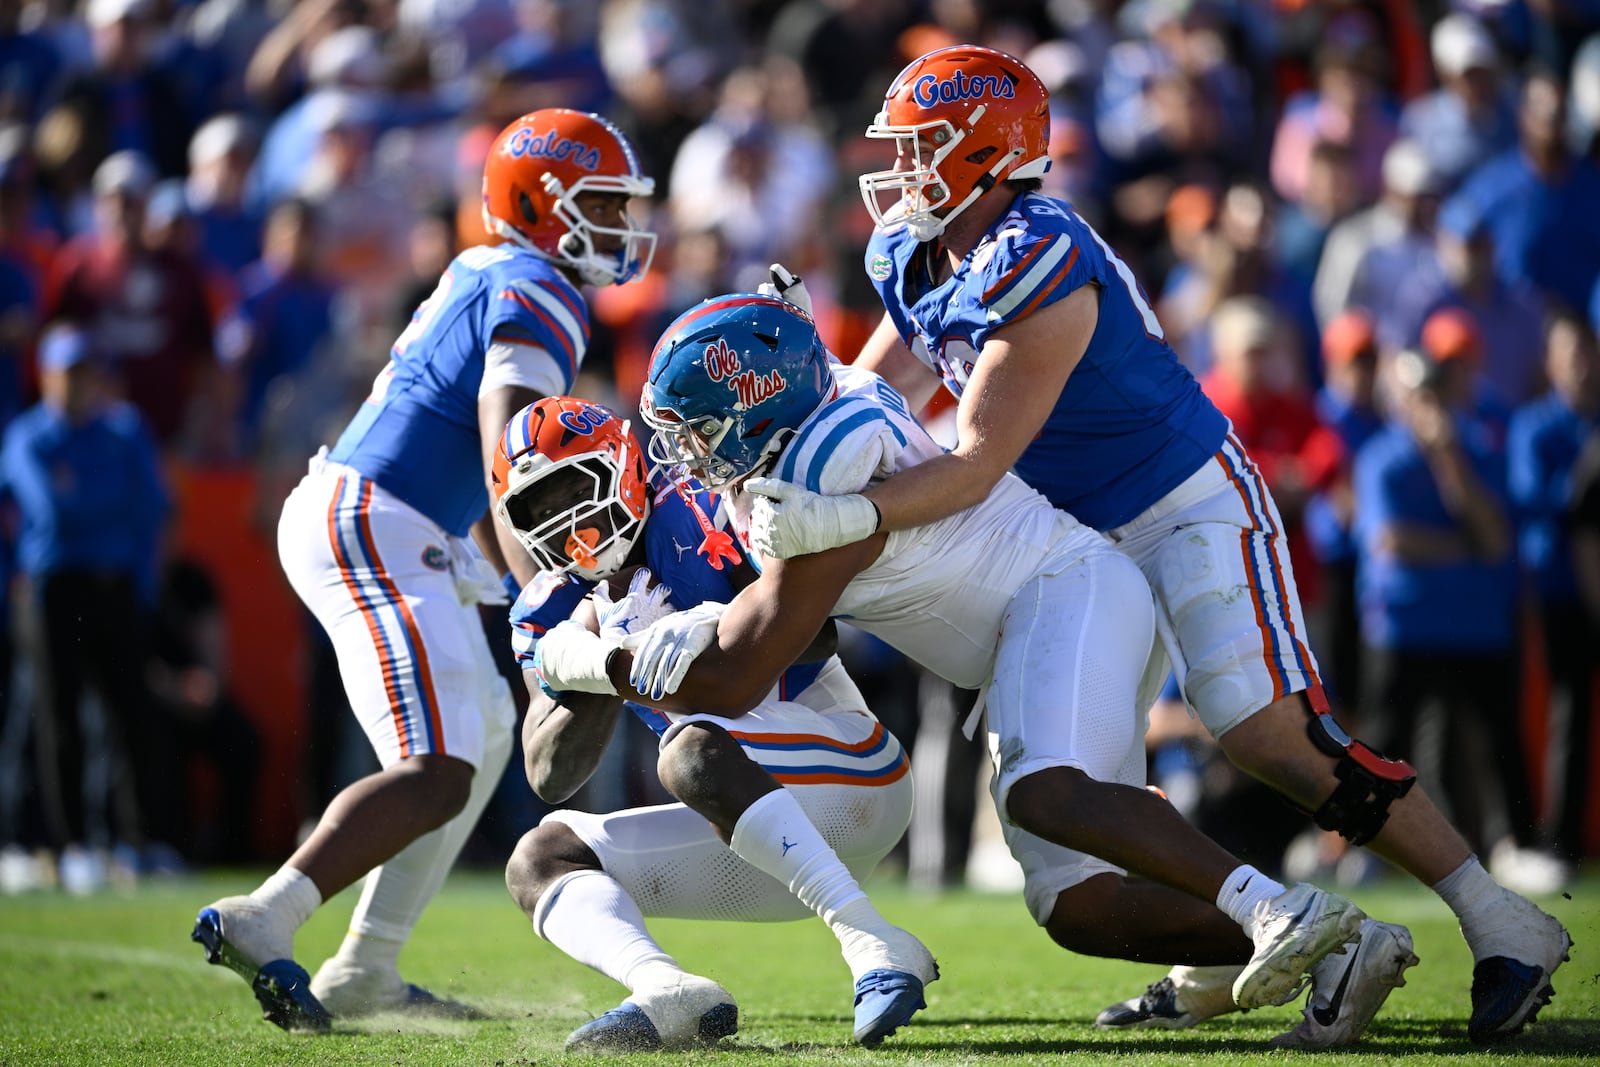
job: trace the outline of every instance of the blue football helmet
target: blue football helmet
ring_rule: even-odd
[[[666,330],[655,349],[641,400],[641,419],[656,432],[648,449],[654,462],[685,468],[710,489],[717,490],[751,473],[775,456],[793,431],[834,392],[834,382],[829,355],[808,315],[787,301],[750,293],[714,297],[683,314]]]

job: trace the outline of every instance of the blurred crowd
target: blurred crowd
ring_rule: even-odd
[[[631,411],[655,337],[685,307],[715,293],[756,287],[776,260],[805,276],[824,335],[846,359],[883,313],[860,264],[870,226],[854,178],[887,163],[862,133],[901,65],[941,44],[982,43],[1023,57],[1052,91],[1050,193],[1069,197],[1134,269],[1180,356],[1235,425],[1277,498],[1327,685],[1355,733],[1412,762],[1508,884],[1558,885],[1584,853],[1600,603],[1600,5],[1592,0],[271,0],[0,0],[0,458],[8,613],[0,613],[7,727],[0,739],[0,886],[94,888],[111,875],[249,860],[261,722],[229,684],[225,632],[237,626],[206,569],[170,550],[175,510],[174,470],[226,467],[251,471],[263,522],[364,395],[392,342],[458,250],[487,240],[479,220],[483,153],[503,125],[535,107],[564,106],[606,114],[634,139],[658,195],[635,208],[662,237],[644,281],[594,293],[594,340],[576,392]],[[877,679],[884,721],[925,750],[917,775],[940,780],[931,753],[962,749],[950,695],[862,639],[854,668]],[[1238,794],[1171,699],[1154,716],[1152,768],[1195,818],[1216,818]],[[934,883],[962,877],[978,759],[955,751],[947,812],[929,804],[937,860],[912,864]],[[324,662],[312,692],[308,812],[332,793],[343,700]],[[1288,810],[1283,829],[1253,861],[1272,869],[1305,820]],[[1545,751],[1526,751],[1523,715],[1533,677]],[[214,804],[190,802],[192,761],[215,768]],[[1331,872],[1342,862],[1336,844],[1311,836],[1299,851]]]

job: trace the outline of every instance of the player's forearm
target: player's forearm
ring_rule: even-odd
[[[530,680],[531,703],[524,723],[523,738],[525,773],[530,786],[541,799],[548,803],[560,803],[570,797],[593,775],[613,731],[623,701],[616,697],[587,694],[567,694],[559,704],[537,688],[537,680]]]
[[[878,508],[880,519],[878,531],[887,532],[923,526],[955,514],[984,500],[1004,474],[1005,468],[991,469],[992,465],[980,459],[952,451],[900,472],[867,490],[864,495]]]

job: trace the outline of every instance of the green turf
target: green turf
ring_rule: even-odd
[[[720,980],[740,1001],[740,1032],[718,1050],[648,1057],[734,1064],[853,1064],[1059,1063],[1058,1055],[1121,1067],[1203,1062],[1220,1066],[1337,1060],[1342,1063],[1593,1064],[1600,1053],[1600,882],[1593,871],[1569,895],[1543,902],[1566,922],[1578,945],[1555,981],[1559,995],[1520,1039],[1484,1051],[1464,1038],[1471,959],[1447,911],[1435,898],[1396,881],[1352,894],[1370,913],[1411,925],[1423,963],[1393,996],[1360,1046],[1329,1055],[1270,1052],[1265,1041],[1298,1020],[1293,1006],[1236,1015],[1181,1033],[1102,1034],[1088,1024],[1100,1007],[1139,992],[1160,969],[1070,956],[1050,945],[1015,897],[957,893],[934,897],[911,894],[891,883],[871,887],[886,915],[918,932],[939,956],[944,977],[929,988],[929,1008],[874,1053],[850,1045],[850,978],[820,922],[760,926],[662,921],[656,935],[688,968]],[[407,978],[488,1010],[489,1021],[422,1023],[391,1017],[318,1037],[286,1034],[262,1021],[244,982],[230,972],[206,965],[187,935],[197,906],[255,885],[256,874],[238,873],[88,899],[38,895],[0,899],[0,1067],[25,1064],[121,1065],[362,1064],[401,1067],[442,1064],[524,1067],[565,1062],[561,1041],[571,1029],[621,1000],[622,990],[536,939],[494,875],[458,874],[427,912],[401,962]],[[355,897],[348,893],[324,908],[298,936],[299,958],[312,967],[336,947]]]

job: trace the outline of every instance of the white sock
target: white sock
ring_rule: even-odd
[[[1490,955],[1505,954],[1499,947],[1484,947],[1480,952],[1479,928],[1492,921],[1504,906],[1507,891],[1497,883],[1482,866],[1476,855],[1471,855],[1455,870],[1431,887],[1459,919],[1463,934],[1473,950],[1475,962]]]
[[[535,907],[534,930],[538,935],[574,959],[626,986],[631,993],[660,980],[657,976],[685,973],[675,960],[656,943],[647,930],[641,910],[617,881],[600,870],[583,870],[565,876],[548,889]]]
[[[1244,864],[1235,869],[1224,881],[1215,901],[1216,906],[1242,927],[1247,936],[1254,936],[1254,915],[1257,904],[1281,895],[1286,890],[1282,884],[1268,877],[1250,865]]]
[[[367,970],[388,969],[398,973],[397,958],[425,907],[438,892],[497,787],[513,744],[510,730],[485,721],[486,749],[483,764],[474,774],[466,806],[449,822],[414,840],[392,858],[368,874],[346,936],[336,957]]]
[[[302,925],[322,903],[322,897],[314,882],[300,870],[284,865],[248,896],[265,905],[289,923],[291,933]]]
[[[729,845],[737,856],[783,883],[805,905],[831,925],[846,906],[866,898],[858,883],[808,818],[796,799],[787,789],[779,788],[759,798],[738,818]]]
[[[782,787],[756,800],[737,821],[729,844],[733,852],[752,865],[775,878],[829,925],[839,942],[855,980],[883,962],[884,940],[906,935],[882,917],[860,887],[859,883],[810,821],[792,793]]]

